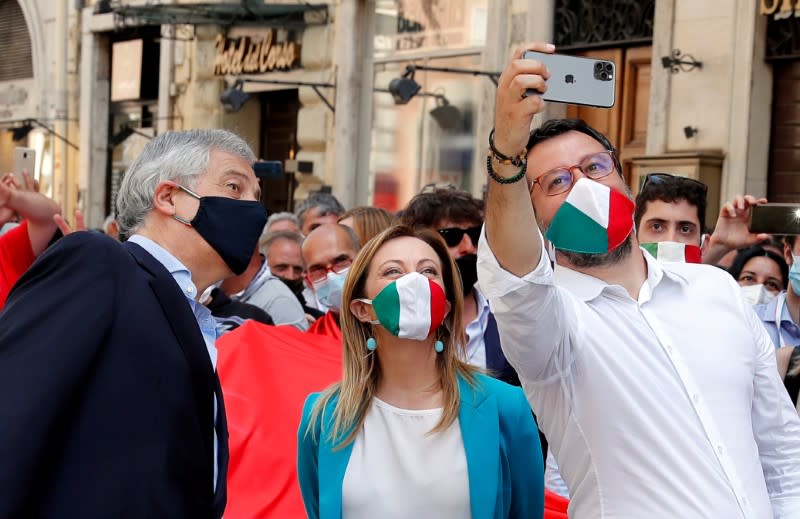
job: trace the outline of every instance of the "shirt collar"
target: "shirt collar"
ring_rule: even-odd
[[[191,273],[188,268],[177,259],[174,255],[152,240],[142,235],[134,234],[127,240],[140,246],[166,268],[187,298],[194,300],[197,296],[197,289],[192,280]]]
[[[585,274],[560,265],[556,263],[554,273],[557,285],[567,289],[583,301],[588,302],[598,297],[604,290],[614,287],[621,288],[617,285],[610,285],[596,277]],[[649,299],[653,291],[665,278],[683,284],[687,283],[686,278],[680,274],[669,269],[665,269],[657,260],[644,249],[640,249],[646,262],[647,270],[647,278],[640,294],[640,302],[644,302],[643,295],[647,294],[645,299]]]
[[[786,304],[785,303],[786,292],[784,291],[767,303],[760,305],[755,305],[754,308],[762,321],[775,323],[776,309],[777,311],[776,305],[781,302],[782,305],[780,321],[793,323],[793,321]]]

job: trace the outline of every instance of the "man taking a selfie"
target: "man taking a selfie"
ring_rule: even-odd
[[[549,73],[539,61],[522,59],[520,50],[499,78],[495,125],[487,171],[490,175],[485,229],[479,245],[478,275],[496,317],[505,354],[517,371],[569,487],[571,518],[647,517],[657,510],[660,517],[797,517],[800,510],[800,421],[778,376],[772,342],[751,308],[741,299],[739,287],[727,273],[709,266],[680,263],[660,264],[641,248],[633,232],[634,205],[614,150],[607,138],[579,120],[553,120],[530,133],[532,117],[544,107],[540,96],[523,96],[529,88],[544,92]],[[552,45],[534,44],[528,48],[552,53]]]

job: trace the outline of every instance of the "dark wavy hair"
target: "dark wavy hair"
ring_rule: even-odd
[[[607,150],[612,152],[612,157],[614,161],[614,165],[619,175],[623,176],[622,166],[617,156],[616,150],[606,136],[586,123],[583,119],[572,118],[570,119],[556,119],[548,120],[538,128],[531,131],[526,148],[528,154],[537,144],[572,131],[580,132],[592,138],[598,142]]]
[[[782,277],[783,289],[786,289],[788,282],[788,275],[789,269],[787,264],[783,257],[771,250],[768,250],[759,245],[755,245],[739,251],[736,256],[728,271],[734,278],[737,282],[747,262],[756,257],[766,257],[774,261],[779,267]]]

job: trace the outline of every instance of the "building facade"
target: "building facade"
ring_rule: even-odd
[[[634,193],[646,172],[663,171],[699,178],[709,184],[709,222],[714,222],[720,203],[739,193],[767,195],[774,201],[800,201],[800,135],[796,130],[800,86],[800,19],[789,0],[422,0],[340,0],[312,3],[272,0],[262,2],[198,1],[104,0],[84,1],[6,0],[0,3],[0,22],[17,32],[0,31],[12,59],[0,71],[0,127],[13,131],[0,132],[0,167],[12,167],[14,146],[36,147],[42,187],[69,208],[82,206],[93,226],[111,211],[121,174],[150,137],[170,129],[221,127],[240,133],[267,164],[259,169],[268,209],[286,209],[315,189],[330,189],[347,206],[371,204],[397,210],[427,184],[451,184],[480,196],[486,183],[484,156],[487,136],[494,120],[495,75],[503,69],[513,49],[530,40],[554,41],[560,52],[616,62],[616,104],[609,110],[551,104],[539,118],[581,116],[612,138]],[[419,86],[414,95],[392,95],[389,85],[402,78]]]

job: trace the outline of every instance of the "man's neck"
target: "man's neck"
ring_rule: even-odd
[[[786,291],[786,304],[790,314],[792,321],[796,324],[800,324],[800,296],[796,295],[790,283],[790,285]],[[775,323],[778,325],[781,323]]]
[[[203,256],[198,254],[192,254],[171,241],[167,233],[163,233],[153,226],[145,226],[140,227],[135,233],[151,240],[170,253],[188,269],[191,275],[192,281],[196,287],[198,296],[204,292],[207,288],[221,279],[224,274],[217,275],[206,268],[196,259]]]
[[[610,285],[618,285],[623,287],[634,300],[638,300],[640,290],[648,275],[646,262],[637,241],[633,239],[631,252],[621,259],[613,264],[594,267],[576,267],[560,254],[557,262],[570,269],[596,278]]]
[[[264,258],[259,256],[258,260],[251,261],[244,273],[237,276],[230,277],[224,280],[220,286],[221,289],[229,296],[240,293],[247,288],[261,269],[264,262]]]

